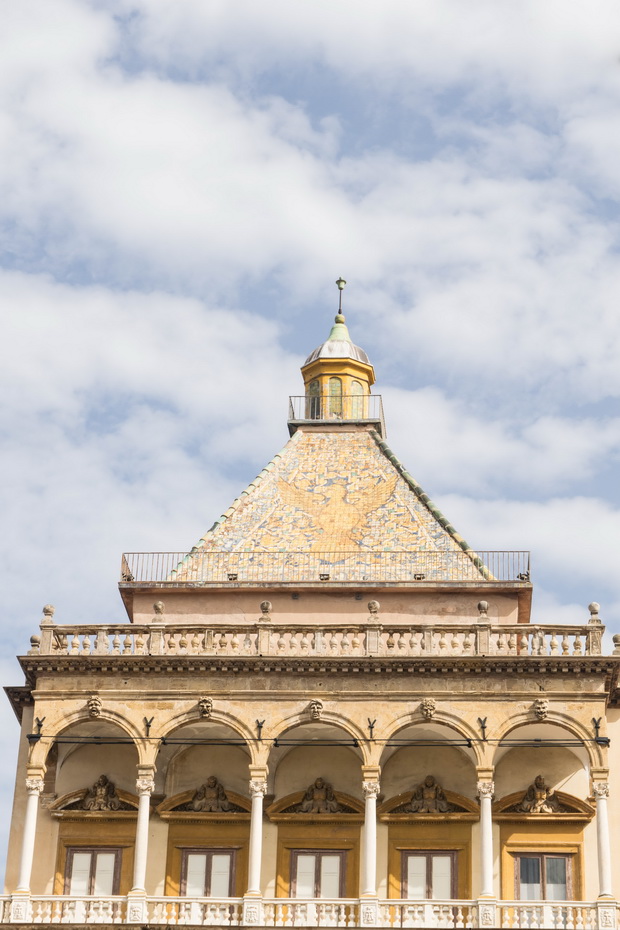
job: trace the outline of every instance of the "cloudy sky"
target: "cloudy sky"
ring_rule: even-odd
[[[46,602],[55,604],[57,622],[120,621],[125,616],[116,587],[122,550],[183,550],[194,542],[285,441],[287,396],[301,391],[299,367],[307,353],[327,335],[337,303],[336,277],[346,277],[345,308],[352,336],[371,355],[384,399],[390,445],[465,537],[479,549],[532,549],[536,621],[582,623],[595,599],[611,632],[620,632],[619,350],[620,8],[616,0],[467,0],[105,0],[22,0],[4,7],[0,48],[0,195],[2,352],[2,678],[8,685],[22,682],[13,654],[26,652]],[[12,790],[17,725],[5,707],[0,772],[6,799]]]

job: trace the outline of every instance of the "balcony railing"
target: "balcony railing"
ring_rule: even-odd
[[[356,584],[462,582],[490,583],[495,582],[528,582],[530,577],[530,554],[526,551],[421,550],[415,551],[388,551],[360,549],[348,551],[316,551],[294,552],[270,551],[208,551],[194,548],[190,553],[168,552],[136,552],[122,554],[121,584],[193,585],[335,583],[342,584]]]
[[[336,424],[341,423],[364,423],[373,425],[382,437],[386,436],[382,399],[380,395],[347,394],[343,395],[315,394],[317,395],[293,396],[289,397],[289,428],[292,434],[297,426],[312,423]]]
[[[485,927],[520,928],[579,928],[583,930],[603,930],[617,925],[618,907],[615,901],[603,902],[554,901],[550,902],[522,901],[434,900],[424,901],[403,900],[315,899],[256,899],[246,903],[242,898],[220,899],[177,897],[128,898],[124,897],[28,896],[2,896],[1,922],[5,924],[51,925],[122,924],[185,926],[342,927],[357,928],[370,925],[382,928],[481,928]]]
[[[239,625],[227,624],[181,624],[164,622],[153,627],[147,624],[89,625],[41,625],[41,635],[31,637],[30,655],[97,656],[157,655],[184,655],[234,657],[359,657],[370,656],[403,658],[488,656],[505,657],[574,657],[601,655],[602,625],[569,626],[512,624],[490,626],[481,622],[407,625],[400,623],[382,623],[378,617],[376,622],[330,626],[307,623],[283,624],[267,621]]]

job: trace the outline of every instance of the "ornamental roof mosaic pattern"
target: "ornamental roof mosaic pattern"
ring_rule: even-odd
[[[243,559],[267,565],[269,553],[281,553],[294,560],[297,573],[303,563],[314,576],[321,563],[332,566],[339,563],[344,575],[351,575],[351,568],[358,563],[359,573],[370,570],[370,557],[389,559],[400,567],[397,573],[413,571],[403,554],[425,553],[425,565],[416,562],[416,571],[423,570],[428,577],[446,577],[446,565],[450,560],[456,567],[456,577],[485,577],[485,571],[467,545],[374,431],[331,431],[314,428],[298,430],[282,450],[202,538],[174,574],[179,581],[201,578],[201,560],[223,553],[238,554],[234,560],[235,571],[243,570]]]

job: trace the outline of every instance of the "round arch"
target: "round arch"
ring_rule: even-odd
[[[607,747],[594,743],[592,734],[578,721],[566,714],[556,711],[550,711],[548,717],[542,722],[534,722],[529,714],[525,713],[518,714],[511,718],[497,734],[498,741],[493,756],[492,765],[497,765],[508,751],[516,747],[507,745],[508,737],[516,730],[527,731],[526,735],[519,738],[534,741],[555,740],[557,731],[561,730],[570,734],[570,738],[579,742],[579,746],[556,744],[558,748],[563,748],[573,753],[585,769],[605,767],[607,763]]]
[[[60,726],[49,733],[44,730],[42,734],[43,738],[34,745],[28,763],[32,766],[40,765],[45,766],[49,753],[59,737],[66,736],[68,730],[87,724],[91,727],[106,730],[106,724],[119,729],[132,741],[131,745],[136,749],[138,765],[148,763],[148,746],[143,736],[128,718],[108,708],[102,708],[100,714],[97,718],[92,718],[86,709],[82,709],[71,712],[62,719]],[[100,733],[83,734],[94,736],[105,736],[110,734]]]

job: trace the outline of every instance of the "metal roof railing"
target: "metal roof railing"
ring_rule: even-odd
[[[530,582],[530,555],[528,551],[432,550],[402,551],[395,550],[307,551],[297,552],[252,550],[227,552],[196,549],[188,553],[170,552],[141,552],[125,553],[122,558],[121,583],[129,584],[186,585],[196,584],[335,583],[375,584],[395,582],[474,582],[481,583],[514,582]]]

